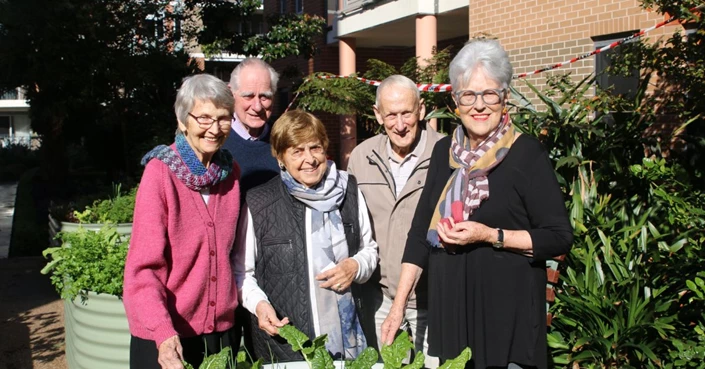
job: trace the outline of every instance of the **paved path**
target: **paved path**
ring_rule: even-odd
[[[0,259],[4,259],[8,258],[10,245],[12,226],[14,211],[14,206],[16,195],[17,183],[5,183],[0,185]]]

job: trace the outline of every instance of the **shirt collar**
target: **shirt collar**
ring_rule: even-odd
[[[233,114],[232,124],[231,125],[234,131],[241,137],[246,140],[253,141],[260,140],[268,134],[271,126],[267,123],[264,125],[262,133],[257,137],[252,137],[249,133],[245,128],[243,123],[238,119],[237,114]]]
[[[399,161],[396,160],[396,156],[391,145],[391,140],[387,136],[386,144],[388,156],[390,160],[400,163],[405,161],[412,157],[420,157],[423,153],[425,147],[426,137],[426,130],[420,128],[420,137],[413,151],[406,155],[403,160]]]

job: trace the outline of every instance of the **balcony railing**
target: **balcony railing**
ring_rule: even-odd
[[[16,89],[4,92],[5,93],[0,94],[0,100],[23,100],[25,99],[23,91],[19,88],[16,88]]]

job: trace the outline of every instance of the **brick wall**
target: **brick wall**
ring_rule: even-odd
[[[471,36],[479,32],[485,32],[496,36],[507,50],[516,74],[533,71],[549,65],[565,61],[595,49],[593,37],[649,28],[664,18],[658,14],[640,9],[638,0],[470,0],[469,32]],[[594,56],[561,68],[529,77],[526,80],[540,88],[545,86],[546,77],[551,74],[571,72],[572,78],[577,81],[594,71]],[[648,37],[654,39],[674,31],[669,26],[648,33]],[[515,81],[514,86],[529,97],[533,95],[522,81]],[[532,102],[538,102],[534,97]]]

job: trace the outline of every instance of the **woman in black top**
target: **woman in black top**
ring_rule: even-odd
[[[515,131],[506,110],[513,70],[505,51],[496,40],[480,39],[468,42],[450,64],[450,77],[462,124],[450,135],[437,143],[432,154],[426,185],[421,196],[407,241],[398,292],[389,315],[383,325],[383,342],[391,342],[399,327],[408,295],[425,267],[429,273],[429,354],[445,360],[457,356],[466,346],[472,348],[472,359],[468,367],[547,368],[546,317],[546,260],[568,252],[572,243],[572,230],[558,183],[546,151],[538,140]]]

